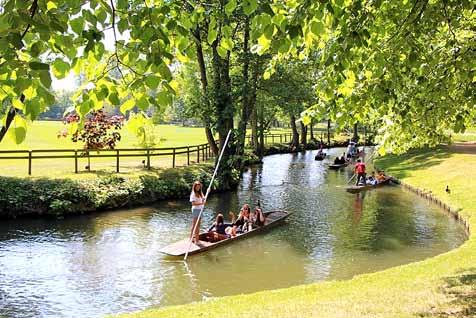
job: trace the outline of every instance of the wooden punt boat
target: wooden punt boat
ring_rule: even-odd
[[[334,170],[339,170],[339,169],[347,167],[350,163],[348,161],[347,163],[339,164],[331,164],[329,165],[329,169]]]
[[[324,160],[326,156],[326,153],[322,153],[321,155],[317,154],[316,153],[315,160],[320,161]]]
[[[387,177],[385,180],[375,185],[365,184],[367,185],[356,186],[358,185],[350,186],[346,187],[346,191],[352,193],[357,193],[375,188],[385,185],[389,184],[392,179],[392,177]]]
[[[200,239],[197,244],[193,243],[190,245],[189,255],[195,254],[207,251],[214,248],[242,239],[271,228],[282,223],[290,214],[287,211],[272,211],[264,212],[266,219],[265,224],[245,233],[239,234],[235,237],[226,239],[216,242],[209,242],[207,239],[207,232],[201,233],[199,237]],[[172,256],[184,256],[190,244],[190,240],[187,238],[169,245],[160,250],[163,253]],[[227,225],[232,225],[228,223]]]

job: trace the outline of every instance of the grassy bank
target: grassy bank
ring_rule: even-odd
[[[468,240],[459,248],[426,260],[392,268],[376,273],[360,275],[350,280],[318,283],[271,291],[266,291],[248,295],[240,295],[213,299],[209,301],[180,306],[152,309],[132,314],[119,315],[124,318],[181,317],[378,317],[467,317],[476,315],[476,235],[473,231]],[[414,151],[402,156],[387,156],[378,160],[376,164],[409,184],[429,190],[454,207],[458,208],[460,215],[472,224],[476,223],[476,199],[473,193],[476,191],[476,159],[475,150],[458,147]],[[445,192],[446,184],[451,189],[449,194]]]

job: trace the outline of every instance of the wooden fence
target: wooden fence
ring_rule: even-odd
[[[120,166],[121,158],[126,158],[135,157],[142,158],[144,167],[150,169],[151,167],[151,158],[158,157],[169,156],[171,160],[171,167],[176,168],[176,160],[179,155],[186,155],[186,164],[189,165],[193,162],[196,163],[215,157],[208,144],[201,144],[199,145],[165,148],[155,148],[141,149],[129,148],[92,150],[78,149],[56,149],[20,150],[0,150],[0,160],[27,160],[28,164],[28,174],[32,175],[32,166],[33,160],[42,160],[71,159],[74,163],[74,169],[75,173],[79,173],[79,159],[87,158],[88,160],[96,158],[115,158],[115,162],[116,172],[120,172]]]
[[[169,157],[171,167],[174,168],[179,165],[188,165],[205,161],[215,157],[207,142],[203,144],[190,146],[163,148],[127,148],[94,150],[76,149],[46,149],[24,150],[0,150],[0,164],[2,160],[16,160],[27,161],[28,166],[28,175],[32,175],[32,171],[33,161],[42,160],[47,160],[70,159],[75,173],[79,173],[79,159],[88,159],[88,164],[85,168],[87,171],[91,169],[89,162],[94,159],[99,158],[108,158],[115,159],[115,171],[120,173],[122,159],[127,158],[137,158],[142,159],[143,168],[151,169],[151,159],[159,157]],[[264,139],[265,145],[291,142],[292,138],[292,133],[285,133],[283,134],[265,134]],[[251,136],[246,136],[246,143],[251,145]],[[179,158],[181,162],[176,162]]]

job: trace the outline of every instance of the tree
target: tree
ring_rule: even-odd
[[[191,60],[197,60],[204,99],[216,116],[215,123],[221,147],[228,130],[234,128],[233,117],[241,109],[240,119],[247,122],[249,104],[234,100],[230,71],[231,63],[237,60],[237,54],[271,55],[272,59],[264,73],[267,78],[286,60],[292,56],[304,61],[313,60],[318,75],[315,79],[319,99],[302,118],[307,125],[313,115],[330,108],[330,118],[338,127],[352,126],[356,122],[376,124],[380,129],[377,139],[389,151],[402,151],[409,147],[438,142],[447,129],[461,131],[476,118],[475,56],[474,45],[475,32],[474,5],[470,0],[427,1],[387,0],[257,1],[215,0],[209,1],[93,0],[84,5],[80,0],[35,1],[0,0],[0,101],[4,108],[0,122],[0,142],[9,129],[20,143],[26,134],[27,121],[34,120],[55,101],[51,91],[51,77],[63,78],[72,70],[84,76],[84,81],[74,99],[76,110],[82,121],[87,115],[109,103],[126,113],[135,107],[145,111],[151,106],[164,108],[171,104],[177,89],[177,82],[173,80],[172,66]],[[249,96],[251,75],[243,64],[243,96]],[[227,162],[240,152],[241,140],[226,152]],[[104,40],[106,32],[112,32],[115,44],[112,50],[106,50]],[[242,122],[238,126],[241,132],[246,125]],[[249,42],[245,37],[249,25]],[[207,138],[213,137],[206,128]]]

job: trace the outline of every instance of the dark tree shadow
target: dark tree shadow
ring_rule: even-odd
[[[439,317],[443,318],[450,317],[476,317],[476,268],[472,268],[461,273],[451,277],[446,278],[444,284],[441,288],[441,291],[448,297],[448,302],[444,305],[438,308],[434,308],[427,312],[419,314],[422,317]]]

